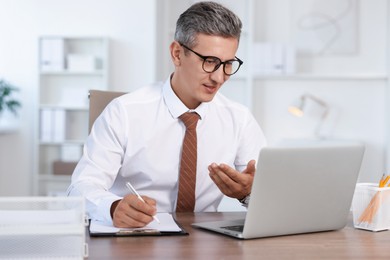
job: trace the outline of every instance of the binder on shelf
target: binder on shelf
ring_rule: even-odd
[[[296,73],[296,50],[294,46],[290,45],[286,45],[284,48],[284,62],[285,66],[284,69],[284,73],[287,75],[292,75]]]
[[[48,142],[52,141],[52,130],[53,132],[52,125],[52,111],[53,110],[44,108],[45,109],[41,109],[40,114],[40,140],[43,142]]]
[[[60,38],[56,38],[45,38],[41,39],[41,50],[40,48],[41,53],[40,62],[41,70],[45,72],[53,72],[60,71],[64,70],[65,66],[65,46],[64,39]]]
[[[43,142],[63,142],[66,138],[66,110],[62,109],[42,108],[40,114],[40,140]]]
[[[53,137],[53,141],[57,142],[61,142],[65,140],[66,126],[66,111],[63,109],[56,109],[54,110],[54,114]]]
[[[255,43],[253,46],[253,57],[254,55],[253,69],[254,73],[258,75],[286,75],[295,73],[295,50],[293,46],[288,45],[280,43],[260,42],[262,43]]]

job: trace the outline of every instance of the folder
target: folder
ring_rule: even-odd
[[[40,141],[45,142],[51,142],[52,140],[52,131],[53,133],[52,124],[53,126],[52,119],[52,109],[50,109],[42,108],[40,112]]]
[[[156,215],[160,221],[160,224],[155,221],[151,222],[146,226],[142,228],[118,228],[96,220],[91,220],[89,228],[89,233],[91,237],[112,236],[110,237],[125,236],[156,236],[179,235],[189,235],[174,219],[170,213],[157,213]]]
[[[65,51],[65,43],[63,38],[45,38],[41,40],[40,53],[41,51],[40,58],[40,64],[41,70],[46,72],[59,71],[63,71],[65,67],[65,61],[64,57]]]

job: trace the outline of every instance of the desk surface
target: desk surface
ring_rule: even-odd
[[[242,218],[244,213],[240,212],[222,213],[179,213],[175,217],[185,230],[189,232],[189,236],[151,237],[132,237],[90,238],[87,234],[87,240],[89,247],[89,259],[200,259],[204,260],[209,259],[320,259],[390,259],[390,231],[374,232],[360,230],[353,228],[351,219],[346,227],[341,230],[326,232],[246,240],[240,240],[197,229],[191,227],[191,223],[227,219],[235,219]]]

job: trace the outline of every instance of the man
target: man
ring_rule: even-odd
[[[166,82],[152,85],[122,96],[111,102],[96,121],[86,142],[83,155],[75,170],[68,192],[73,196],[85,196],[87,204],[87,211],[90,218],[111,222],[118,227],[142,227],[152,221],[156,212],[170,212],[179,211],[181,201],[177,194],[183,191],[180,184],[188,181],[179,181],[181,168],[187,166],[187,162],[181,162],[181,156],[184,151],[183,139],[186,133],[186,126],[182,120],[182,115],[196,115],[196,144],[190,149],[190,153],[196,154],[195,169],[190,179],[197,181],[193,192],[184,191],[186,197],[194,196],[195,203],[189,211],[216,211],[224,194],[245,202],[250,193],[255,171],[255,162],[260,150],[265,144],[265,139],[259,126],[247,108],[229,100],[218,92],[225,81],[238,70],[243,62],[235,56],[238,47],[242,24],[239,18],[229,10],[219,4],[211,2],[201,2],[193,5],[179,17],[176,28],[175,39],[170,46],[170,53],[175,69]],[[127,189],[126,182],[130,182],[146,202],[139,199]]]

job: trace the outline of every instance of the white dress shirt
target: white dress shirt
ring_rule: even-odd
[[[85,196],[87,211],[90,218],[112,223],[110,212],[111,203],[130,193],[125,184],[128,180],[135,188],[139,194],[148,196],[156,200],[158,212],[175,212],[178,189],[178,178],[182,143],[186,128],[178,117],[189,110],[180,100],[173,91],[169,79],[164,83],[158,83],[142,88],[113,100],[96,120],[84,146],[83,155],[72,176],[72,181],[67,193],[72,196]],[[195,212],[216,211],[223,195],[209,176],[208,166],[212,163],[225,163],[242,171],[251,159],[257,160],[260,150],[265,144],[265,139],[261,129],[251,113],[247,108],[226,98],[218,92],[211,102],[203,103],[194,110],[201,116],[197,126],[198,148]]]

